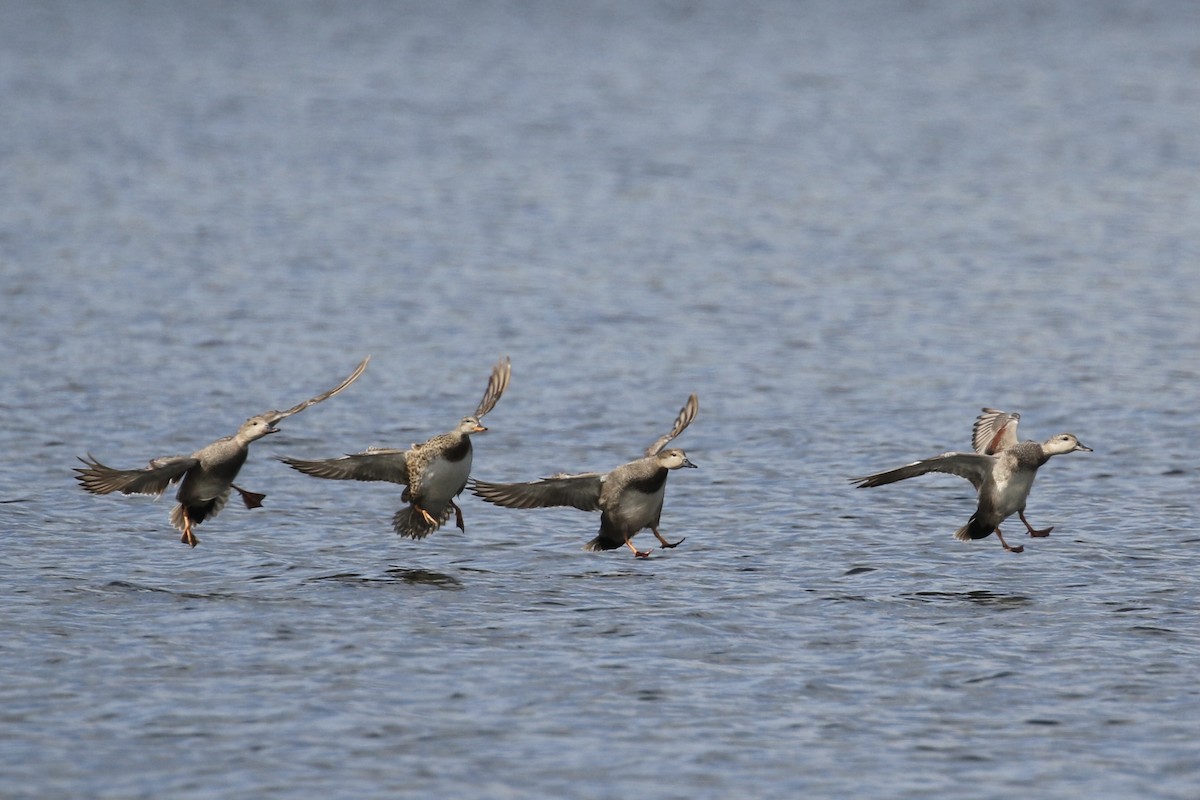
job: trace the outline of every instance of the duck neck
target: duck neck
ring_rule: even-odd
[[[444,455],[446,459],[452,462],[457,462],[462,460],[471,454],[472,448],[469,435],[465,434],[458,434],[458,441],[445,450]]]

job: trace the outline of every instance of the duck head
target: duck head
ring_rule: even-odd
[[[1075,435],[1068,433],[1063,433],[1053,437],[1042,445],[1044,450],[1048,455],[1063,454],[1076,451],[1080,451],[1093,452],[1092,448],[1087,447],[1080,442]]]
[[[467,416],[462,419],[456,429],[458,433],[466,435],[468,434],[486,432],[488,429],[480,423],[480,420],[475,416]]]
[[[266,415],[257,415],[246,420],[240,427],[237,433],[237,438],[246,443],[250,443],[280,430],[273,423]]]
[[[698,468],[695,464],[690,461],[685,453],[682,449],[674,448],[670,448],[660,452],[656,457],[659,464],[667,469],[690,468]]]

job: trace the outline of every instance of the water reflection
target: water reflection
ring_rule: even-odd
[[[416,585],[428,585],[441,588],[456,589],[462,588],[461,582],[453,576],[429,570],[393,567],[386,571],[388,575],[397,580]]]
[[[939,602],[945,600],[962,602],[963,601],[984,606],[1009,607],[1021,606],[1032,602],[1031,598],[1021,595],[996,593],[985,590],[973,590],[962,592],[923,591],[902,595],[923,602]]]
[[[387,577],[373,577],[351,572],[316,577],[312,581],[331,581],[340,583],[361,584],[394,583],[398,581],[414,585],[426,585],[439,588],[456,590],[463,588],[461,581],[453,576],[443,573],[422,569],[392,567],[384,571]]]

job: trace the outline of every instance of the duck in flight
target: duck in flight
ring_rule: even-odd
[[[474,414],[463,418],[454,429],[404,450],[391,448],[370,448],[362,452],[324,460],[308,460],[286,457],[280,459],[294,469],[313,477],[337,480],[382,481],[405,486],[400,500],[408,504],[393,515],[393,528],[398,535],[421,540],[442,526],[453,513],[459,530],[465,530],[462,512],[454,500],[466,486],[472,465],[473,454],[470,435],[487,431],[480,421],[496,404],[509,384],[511,373],[511,361],[506,357],[498,362],[493,369],[484,394]]]
[[[472,492],[484,500],[504,507],[520,509],[569,506],[585,511],[602,511],[599,534],[585,545],[587,551],[611,550],[626,546],[639,558],[649,557],[650,552],[638,550],[630,540],[641,530],[649,528],[664,548],[674,548],[685,539],[670,543],[659,530],[667,477],[671,470],[696,467],[681,448],[663,448],[687,428],[698,411],[698,398],[693,393],[681,410],[672,429],[647,448],[643,457],[604,473],[559,474],[527,483],[495,483],[475,480],[471,485]]]
[[[1020,442],[1017,437],[1019,415],[985,407],[973,425],[972,440],[974,453],[951,452],[853,480],[858,488],[875,487],[934,472],[957,475],[970,481],[978,493],[978,505],[967,524],[957,530],[954,537],[962,541],[985,538],[994,532],[1005,550],[1016,553],[1023,552],[1023,546],[1008,546],[1002,535],[999,525],[1014,513],[1018,514],[1031,537],[1044,537],[1050,534],[1052,527],[1040,530],[1034,528],[1025,517],[1026,504],[1037,470],[1053,456],[1078,451],[1093,452],[1072,434],[1063,432],[1041,443],[1034,441]]]
[[[221,438],[188,456],[171,456],[152,459],[145,468],[125,470],[108,467],[90,455],[80,459],[86,467],[75,469],[76,479],[86,491],[95,494],[107,494],[118,491],[124,494],[142,494],[160,496],[169,486],[178,482],[177,503],[170,515],[172,524],[182,532],[181,541],[194,548],[199,542],[192,528],[218,513],[227,502],[231,489],[238,491],[247,509],[261,507],[265,495],[245,490],[233,483],[248,455],[250,444],[267,435],[278,432],[277,423],[339,393],[360,377],[369,362],[369,356],[362,360],[352,374],[334,388],[284,411],[268,411],[246,419],[234,435]]]

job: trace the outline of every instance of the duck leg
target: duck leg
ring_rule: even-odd
[[[1053,526],[1040,530],[1034,529],[1025,516],[1023,509],[1018,512],[1021,520],[1025,525],[1027,527],[1028,533],[1031,537],[1047,537],[1053,529]]]
[[[455,513],[456,526],[465,533],[465,527],[463,515],[461,510],[453,500],[451,500],[450,505],[453,509]]]
[[[650,556],[650,551],[640,551],[632,544],[631,537],[626,537],[625,541],[625,545],[629,547],[636,557],[641,558],[646,558]]]
[[[1024,547],[1019,545],[1014,547],[1009,546],[1004,539],[998,526],[994,532],[1005,550],[1015,553],[1019,553],[1023,552]]]
[[[666,549],[670,549],[675,547],[682,543],[687,537],[683,537],[679,540],[673,543],[668,542],[660,533],[656,527],[651,527],[651,531],[660,542],[662,547]]]
[[[436,529],[439,524],[427,511],[420,506],[414,503],[414,507],[426,521],[429,525]]]
[[[246,508],[250,509],[262,507],[262,502],[267,495],[247,491],[236,485],[231,484],[232,488],[236,490],[241,496]]]
[[[187,514],[185,509],[183,516],[183,532],[181,538],[181,542],[186,544],[193,548],[198,544],[198,539],[192,531],[192,523],[190,518]]]

